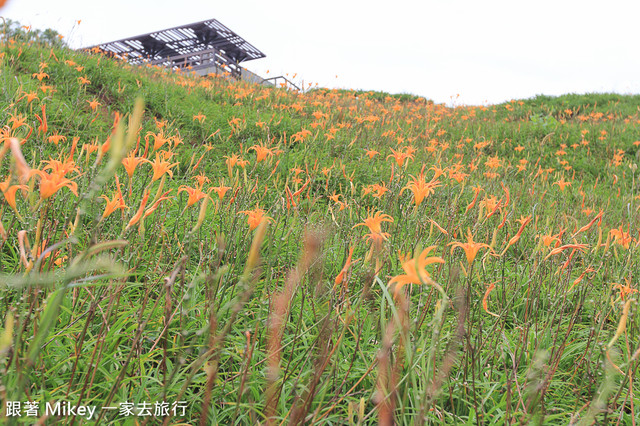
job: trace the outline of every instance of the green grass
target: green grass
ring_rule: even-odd
[[[302,93],[145,67],[137,68],[108,58],[39,43],[7,40],[1,45],[0,120],[6,125],[0,142],[1,222],[6,238],[0,238],[0,397],[2,422],[33,424],[34,417],[5,417],[7,401],[39,402],[41,417],[47,402],[97,406],[98,424],[128,424],[133,418],[100,407],[186,401],[185,415],[139,417],[150,424],[253,424],[258,423],[355,424],[636,424],[640,402],[636,377],[639,351],[637,308],[639,227],[637,182],[639,97],[608,94],[544,96],[492,106],[451,108],[409,95],[317,89]],[[16,138],[29,168],[42,171],[51,159],[72,161],[68,184],[42,200],[43,179],[33,173],[22,182],[11,138]],[[417,272],[407,261],[429,245],[443,261],[421,266],[423,285],[389,286],[392,278]],[[407,184],[422,173],[434,188],[418,206]],[[467,229],[483,247],[472,262],[452,243],[466,241]],[[210,179],[201,188],[211,196],[188,206],[186,187],[195,187],[198,174]],[[265,228],[249,229],[247,213],[259,206],[270,219]],[[170,174],[153,181],[151,164],[159,155],[173,165]],[[125,206],[103,218],[106,202],[118,192],[117,177]],[[120,161],[131,152],[144,158],[130,178]],[[377,232],[362,223],[377,211],[390,216]],[[50,416],[46,423],[81,423],[80,417]],[[225,163],[233,154],[250,162],[243,168]],[[272,155],[258,163],[259,145],[272,149]],[[398,166],[390,149],[411,154]],[[210,188],[222,185],[231,187],[222,200]],[[16,210],[9,203],[13,184],[15,192]],[[44,105],[48,128],[42,129]],[[372,245],[365,234],[382,241]],[[136,222],[137,212],[149,214]]]

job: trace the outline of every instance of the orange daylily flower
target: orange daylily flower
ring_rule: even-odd
[[[25,185],[10,185],[11,177],[9,176],[2,182],[0,182],[0,191],[2,191],[4,197],[7,202],[12,208],[15,212],[17,209],[16,196],[16,192],[20,189],[25,191],[29,188]]]
[[[77,190],[78,188],[76,183],[69,179],[64,177],[64,173],[57,172],[48,173],[44,171],[33,169],[31,171],[30,176],[37,175],[40,179],[40,195],[41,199],[48,199],[61,189],[66,186],[74,195],[78,196]]]
[[[388,189],[383,181],[381,184],[377,184],[369,185],[363,188],[363,196],[369,194],[371,194],[374,198],[378,198],[379,199],[383,197],[385,193],[389,191],[389,187]]]
[[[173,143],[173,146],[174,148],[185,142],[183,140],[178,131],[178,133],[177,134],[172,136],[170,139]]]
[[[201,187],[206,183],[210,183],[210,179],[206,176],[202,174],[198,174],[200,175],[194,176],[194,178],[199,186]]]
[[[250,164],[249,160],[245,160],[241,158],[240,157],[237,161],[237,165],[244,169],[246,166],[246,165]]]
[[[517,165],[516,166],[518,170],[518,173],[523,171],[526,170],[528,161],[525,159],[521,159],[520,161],[519,159],[519,164]]]
[[[11,125],[11,130],[14,130],[19,128],[23,126],[28,126],[26,123],[27,118],[25,115],[15,114],[10,114],[10,117],[8,121]]]
[[[486,217],[488,218],[494,214],[500,208],[502,204],[502,200],[498,200],[495,195],[488,196],[490,197],[485,197],[480,203],[486,210]]]
[[[619,290],[621,300],[625,301],[626,296],[630,294],[637,293],[638,293],[638,290],[631,287],[630,279],[626,278],[625,279],[626,285],[622,285],[618,283],[612,283],[613,288]]]
[[[56,267],[60,267],[64,261],[68,260],[68,256],[59,256],[59,250],[51,250],[49,245],[49,241],[47,239],[41,243],[39,247],[34,247],[35,251],[35,259],[42,257],[43,260],[50,258],[53,254],[53,263]],[[28,239],[27,242],[28,245]]]
[[[85,101],[90,104],[89,105],[93,112],[95,112],[96,111],[98,106],[103,105],[95,99],[94,99],[90,101]]]
[[[48,92],[54,93],[58,92],[53,88],[53,86],[43,84],[39,86],[39,89],[43,91],[45,94]]]
[[[334,191],[334,194],[327,197],[339,206],[339,211],[340,211],[344,210],[347,206],[346,203],[340,200],[341,194],[336,194]]]
[[[170,169],[180,164],[177,162],[172,164],[164,159],[157,153],[154,161],[150,163],[153,169],[153,173],[152,182],[156,181],[166,173],[171,177],[173,177],[173,173]]]
[[[66,141],[67,137],[63,135],[50,135],[47,140],[48,142],[53,143],[56,145],[58,145],[60,141]]]
[[[33,78],[37,78],[39,80],[37,81],[42,81],[43,79],[51,77],[47,74],[42,71],[38,73],[33,73],[32,76]]]
[[[56,159],[52,159],[44,161],[46,165],[42,170],[49,170],[53,173],[63,176],[71,172],[79,173],[79,170],[74,161],[69,157],[64,162]]]
[[[36,92],[29,93],[23,92],[23,96],[22,96],[16,101],[18,102],[23,99],[26,98],[27,100],[27,104],[31,103],[34,99],[39,99]]]
[[[129,178],[132,178],[135,170],[138,165],[143,162],[146,162],[150,163],[150,161],[143,157],[136,156],[136,152],[132,151],[126,157],[122,159],[122,165],[124,166]]]
[[[564,233],[564,229],[557,234],[553,235],[540,235],[539,238],[541,238],[543,244],[547,247],[549,247],[554,241],[556,242],[556,246],[560,244],[561,240],[560,239],[563,233]]]
[[[382,222],[389,222],[393,223],[394,222],[393,218],[389,215],[378,211],[373,215],[369,214],[369,216],[361,223],[356,224],[353,228],[360,226],[367,226],[372,233],[377,234],[382,234],[381,226]]]
[[[435,165],[429,168],[429,170],[434,170],[434,177],[431,179],[433,180],[437,179],[440,176],[444,174],[447,169],[448,168],[441,168],[438,166]],[[454,172],[454,169],[450,169],[450,174],[453,170]],[[424,167],[423,165],[423,169],[424,171]]]
[[[404,151],[406,155],[412,158],[414,153],[417,152],[417,149],[412,146],[409,145],[404,147]],[[400,140],[399,138],[399,142],[400,144]]]
[[[375,233],[376,232],[372,232],[367,234],[362,238],[372,243],[372,247],[380,247],[384,241],[386,241],[390,236],[390,234],[385,232]]]
[[[153,150],[155,151],[162,147],[166,143],[170,143],[172,138],[165,137],[163,130],[161,129],[159,133],[154,133],[150,131],[146,134],[144,139],[148,143],[151,138],[153,141]]]
[[[125,209],[129,208],[125,204],[121,190],[119,181],[116,175],[116,186],[117,188],[111,200],[105,195],[103,195],[99,198],[104,198],[107,203],[104,211],[102,215],[102,219],[106,218],[113,213],[116,209]]]
[[[489,245],[484,243],[474,242],[473,237],[470,230],[468,228],[467,233],[467,243],[456,242],[452,242],[448,245],[452,246],[451,253],[458,247],[462,248],[464,251],[469,265],[471,266],[478,252],[481,248],[485,248],[490,249]]]
[[[274,220],[265,214],[264,210],[258,207],[253,210],[249,211],[242,211],[238,212],[247,215],[247,221],[251,231],[257,228],[263,220],[272,221]]]
[[[179,187],[178,192],[186,191],[188,195],[187,207],[191,206],[203,198],[207,197],[207,194],[199,187],[189,187],[184,185]]]
[[[433,179],[429,182],[426,182],[423,172],[418,177],[410,176],[410,181],[401,191],[401,195],[404,190],[408,189],[412,192],[414,196],[414,200],[416,207],[420,205],[425,198],[434,193],[434,189],[442,186],[438,180]]]
[[[489,157],[487,161],[485,162],[485,166],[486,166],[490,169],[496,169],[501,167],[500,158],[499,160],[498,156],[493,156],[495,157]]]
[[[366,155],[370,158],[368,159],[373,159],[373,157],[379,154],[379,152],[374,150],[366,150]]]
[[[105,195],[103,195],[99,198],[105,198],[107,205],[106,203],[105,209],[102,215],[102,219],[106,218],[113,213],[116,209],[124,209],[128,208],[125,203],[122,197],[122,193],[116,192],[111,200]]]
[[[228,122],[230,126],[231,127],[233,128],[240,125],[241,121],[241,120],[239,117],[235,117],[228,121]]]
[[[587,217],[588,217],[595,211],[590,207],[586,207],[581,210],[583,214]]]
[[[397,295],[403,286],[409,284],[414,284],[418,285],[425,284],[433,284],[434,282],[431,278],[430,274],[424,269],[429,265],[435,263],[442,263],[446,262],[440,257],[434,256],[429,256],[429,253],[437,247],[435,246],[430,246],[420,252],[420,254],[412,258],[408,258],[408,256],[399,256],[405,274],[397,275],[390,280],[389,285],[395,284],[395,289],[394,294]]]
[[[249,151],[252,150],[256,151],[257,157],[256,161],[259,162],[263,161],[268,155],[270,157],[274,155],[273,149],[269,148],[265,145],[258,145],[256,144],[249,148]]]
[[[210,188],[218,194],[220,200],[222,200],[228,191],[232,189],[232,188],[222,184],[219,186]]]
[[[573,183],[564,180],[564,177],[560,177],[562,178],[558,181],[554,182],[554,185],[558,185],[561,191],[565,191],[564,190],[566,186],[569,186]]]
[[[396,161],[399,167],[402,167],[405,159],[409,158],[413,159],[414,157],[413,155],[406,152],[400,151],[396,151],[392,148],[390,148],[393,154],[388,155],[387,158],[393,157]]]
[[[167,125],[167,120],[159,120],[155,117],[153,117],[154,123],[157,129],[161,130],[163,128]]]
[[[630,244],[632,240],[631,235],[630,237],[630,232],[624,232],[621,224],[620,227],[616,229],[610,229],[610,235],[614,237],[614,241],[620,245],[625,249],[629,249]]]
[[[236,154],[232,154],[234,155],[228,156],[223,157],[226,158],[225,163],[227,166],[229,174],[231,177],[233,167],[235,167],[235,166],[240,159],[240,157]]]
[[[331,195],[326,197],[328,197],[328,198],[336,203],[339,203],[340,201],[340,196],[341,198],[342,194],[336,194],[335,192]]]
[[[295,133],[292,135],[290,140],[293,142],[302,142],[312,134],[310,130],[304,129],[303,129],[299,132]]]

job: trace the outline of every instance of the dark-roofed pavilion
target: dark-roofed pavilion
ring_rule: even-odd
[[[148,63],[173,69],[184,68],[195,71],[199,74],[204,75],[211,73],[228,72],[235,77],[262,83],[261,78],[241,67],[242,62],[265,57],[266,55],[235,33],[215,19],[203,21],[140,35],[120,40],[103,43],[86,49],[98,48],[103,51],[114,55],[127,61],[132,64],[141,64]]]

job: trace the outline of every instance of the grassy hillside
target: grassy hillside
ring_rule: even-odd
[[[601,94],[542,97],[492,106],[448,108],[418,97],[319,89],[301,93],[150,67],[135,68],[103,56],[10,39],[0,45],[0,119],[3,125],[0,147],[0,398],[4,423],[33,423],[39,418],[48,423],[151,424],[301,424],[530,424],[635,424],[640,418],[637,374],[640,352],[637,307],[640,196],[636,176],[640,153],[640,97]],[[97,407],[92,415],[45,410],[57,402]]]

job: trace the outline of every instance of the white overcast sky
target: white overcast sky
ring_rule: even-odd
[[[52,28],[61,33],[72,47],[82,47],[208,19],[215,18],[266,54],[265,58],[244,63],[247,68],[263,76],[297,73],[296,81],[317,82],[320,86],[416,94],[440,102],[451,103],[459,93],[456,104],[487,104],[544,94],[551,95],[592,92],[640,93],[640,2],[613,0],[586,1],[402,0],[370,1],[328,0],[314,2],[289,0],[172,0],[116,0],[104,1],[82,0],[8,0],[0,15],[40,29]]]

